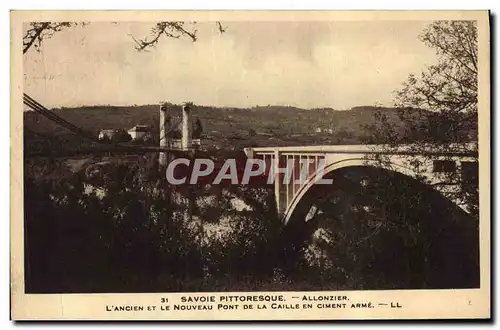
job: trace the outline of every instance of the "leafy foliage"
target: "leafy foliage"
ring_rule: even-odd
[[[427,288],[462,288],[479,286],[479,246],[478,223],[455,205],[417,180],[384,169],[361,166],[336,171],[331,174],[333,186],[316,186],[306,197],[289,226],[296,240],[295,248],[298,260],[289,271],[293,276],[304,279],[325,289],[337,290]],[[312,208],[315,214],[304,223],[305,215]]]
[[[170,201],[164,198],[166,188],[157,167],[156,157],[140,157],[140,158],[98,162],[73,173],[63,163],[59,163],[59,169],[44,165],[39,158],[25,167],[26,288],[28,292],[129,292],[152,291],[191,291],[210,290],[211,285],[227,285],[232,282],[271,278],[278,256],[268,252],[275,248],[275,240],[281,227],[274,214],[274,206],[268,201],[272,194],[265,189],[256,190],[243,187],[226,188],[193,186],[180,187],[171,191],[173,197]],[[247,208],[236,210],[230,202],[239,198]],[[189,204],[194,199],[196,206]],[[210,202],[202,202],[208,197]],[[223,237],[217,237],[222,231]]]
[[[477,30],[475,21],[436,21],[421,33],[420,38],[427,46],[434,48],[440,57],[437,64],[431,66],[421,74],[420,79],[411,74],[397,95],[399,103],[403,106],[407,105],[440,112],[477,112],[477,77],[478,73],[477,50]]]
[[[433,152],[470,154],[471,162],[478,162],[478,132],[477,85],[478,63],[477,27],[475,21],[434,21],[421,34],[419,39],[438,53],[438,63],[428,67],[418,76],[411,74],[396,93],[395,106],[409,110],[399,115],[405,129],[403,141],[397,133],[397,129],[385,115],[377,117],[378,123],[371,128],[372,133],[377,139],[386,140],[388,151],[398,149],[401,142],[412,142],[409,151],[423,155]],[[456,185],[454,189],[444,192],[450,199],[459,201],[478,217],[478,185],[470,182],[465,186]],[[427,156],[419,161],[410,156],[407,161],[408,167],[414,169],[419,179],[423,178],[422,172],[426,168],[425,164],[432,161],[432,156]],[[448,173],[445,181],[457,183],[462,181],[460,170]],[[414,109],[423,109],[429,111],[430,115],[415,121]],[[449,156],[448,160],[455,162]]]

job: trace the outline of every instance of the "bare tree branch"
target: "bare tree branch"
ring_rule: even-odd
[[[162,36],[177,39],[185,37],[193,41],[197,41],[197,34],[198,30],[195,28],[196,22],[192,22],[188,23],[180,21],[163,21],[155,24],[151,31],[149,36],[142,38],[138,38],[131,36],[136,45],[135,49],[139,51],[146,51],[147,49],[156,47]],[[82,22],[31,22],[23,38],[23,54],[25,54],[33,47],[38,51],[43,41],[52,37],[55,33],[76,25],[84,25],[89,24]],[[216,22],[217,29],[221,34],[227,31],[220,22]],[[118,22],[112,22],[114,25]]]
[[[216,24],[220,33],[222,34],[222,33],[226,32],[227,28],[223,27],[221,22],[216,22]]]
[[[155,47],[158,43],[161,37],[165,36],[169,38],[176,38],[185,37],[190,38],[194,43],[197,39],[196,35],[198,31],[193,27],[189,31],[184,27],[185,23],[183,22],[158,22],[151,30],[150,36],[139,39],[133,38],[136,44],[136,50],[141,51],[145,50],[148,48]]]
[[[158,43],[161,37],[164,36],[168,38],[173,38],[178,39],[182,37],[185,37],[192,40],[193,42],[197,41],[197,34],[198,30],[195,28],[196,22],[191,22],[189,25],[184,22],[180,22],[176,21],[172,22],[163,21],[157,23],[151,30],[151,32],[149,36],[139,39],[132,36],[133,39],[136,44],[136,50],[143,51],[149,48],[154,48]],[[221,22],[216,22],[216,25],[220,33],[226,32],[226,28],[222,26]]]
[[[43,40],[51,38],[54,34],[70,27],[78,25],[83,25],[88,24],[83,22],[30,22],[27,30],[23,38],[23,54],[26,54],[33,46],[38,52]]]

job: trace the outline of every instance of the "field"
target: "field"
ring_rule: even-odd
[[[427,111],[371,107],[357,107],[350,110],[340,111],[329,109],[303,109],[292,107],[269,106],[249,108],[223,108],[196,106],[193,109],[193,119],[199,118],[203,127],[203,143],[205,147],[238,149],[247,146],[268,146],[322,144],[351,144],[382,141],[374,141],[374,132],[380,129],[379,117],[383,115],[391,125],[404,135],[405,127],[399,116],[410,112],[418,120],[425,120],[429,115]],[[159,113],[157,105],[129,106],[127,107],[99,106],[58,109],[52,109],[57,115],[97,136],[100,129],[128,129],[138,124],[149,125],[153,132],[153,137],[157,138],[159,134]],[[64,139],[70,139],[68,131],[35,112],[27,111],[24,116],[26,133],[45,140],[54,136]],[[180,106],[172,106],[174,121],[180,120]],[[329,131],[317,133],[318,128]],[[157,145],[156,138],[152,145]]]

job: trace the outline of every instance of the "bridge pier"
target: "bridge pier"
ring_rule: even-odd
[[[274,153],[274,162],[272,162],[272,166],[274,166],[273,170],[277,177],[278,178],[274,180],[274,192],[277,210],[277,211],[279,215],[282,211],[280,207],[281,203],[280,194],[281,193],[280,184],[279,164],[280,154],[279,150],[275,150]]]

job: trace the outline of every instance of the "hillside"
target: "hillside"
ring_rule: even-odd
[[[374,141],[374,131],[380,129],[382,123],[377,119],[382,113],[388,124],[396,129],[400,135],[404,135],[405,128],[400,118],[401,113],[410,111],[415,120],[425,120],[431,113],[421,110],[409,110],[363,106],[344,111],[329,109],[302,109],[293,107],[271,106],[264,106],[245,109],[239,108],[223,108],[197,106],[193,108],[193,119],[199,118],[203,126],[204,147],[231,148],[240,148],[246,146],[298,145],[315,144],[332,144],[381,143],[385,141]],[[105,106],[53,109],[58,115],[97,136],[100,129],[130,128],[139,124],[149,125],[152,129],[154,138],[159,135],[159,114],[158,105],[144,105],[127,107]],[[28,111],[24,113],[25,127],[32,135],[41,136],[48,134],[58,136],[67,140],[69,132],[35,112]],[[181,118],[180,106],[174,106],[172,112],[174,117]],[[316,128],[327,129],[326,132],[316,133]]]

